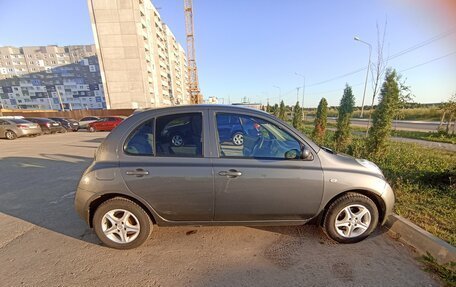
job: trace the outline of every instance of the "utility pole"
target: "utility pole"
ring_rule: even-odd
[[[365,81],[364,88],[363,96],[362,101],[361,109],[360,118],[363,118],[364,105],[366,89],[368,78],[369,71],[371,63],[371,54],[372,48],[371,44],[368,43],[355,36],[353,40],[358,41],[367,45],[368,45],[369,49],[369,57],[367,69]]]
[[[297,90],[297,103],[299,100],[299,89],[302,87],[298,87],[296,88]]]
[[[303,84],[302,101],[301,105],[303,117],[303,121],[305,121],[304,103],[305,92],[306,82],[306,77],[303,75],[299,73],[295,72],[295,75],[299,76],[303,78]]]

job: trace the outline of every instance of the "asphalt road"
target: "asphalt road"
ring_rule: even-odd
[[[329,241],[319,229],[313,226],[253,228],[249,227],[193,227],[155,228],[151,239],[142,247],[127,251],[120,251],[102,247],[95,235],[76,214],[73,208],[74,191],[81,174],[90,163],[95,148],[107,133],[95,133],[79,132],[30,138],[23,138],[13,141],[0,140],[0,286],[7,286],[438,286],[437,282],[426,273],[413,257],[412,251],[390,238],[380,230],[363,242],[350,245],[340,245]]]

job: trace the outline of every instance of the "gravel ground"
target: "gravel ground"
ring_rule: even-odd
[[[155,228],[150,240],[140,248],[127,251],[118,251],[101,246],[95,235],[76,214],[73,208],[74,191],[81,174],[90,163],[94,149],[107,133],[95,133],[80,132],[20,139],[14,141],[0,140],[0,173],[1,177],[0,194],[0,286],[436,286],[440,285],[416,262],[412,251],[390,238],[380,229],[371,237],[361,243],[349,245],[333,244],[316,226],[286,227],[191,227]]]

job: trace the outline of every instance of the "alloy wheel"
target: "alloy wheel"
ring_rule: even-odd
[[[179,135],[174,135],[171,140],[171,141],[173,145],[174,146],[178,147],[183,145],[183,138]]]
[[[343,237],[348,238],[353,238],[358,236],[362,234],[370,227],[371,221],[371,214],[369,210],[365,206],[358,204],[352,204],[354,205],[349,205],[344,208],[337,214],[335,222],[335,228],[338,234]]]
[[[239,146],[243,144],[243,134],[241,133],[236,133],[233,137],[232,142],[237,146]]]
[[[140,233],[140,225],[139,221],[136,216],[132,213],[126,210],[122,209],[115,209],[107,212],[102,218],[101,224],[103,232],[107,238],[114,242],[123,244],[131,242],[137,238]]]

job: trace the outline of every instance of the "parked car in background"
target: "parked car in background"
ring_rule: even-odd
[[[42,131],[39,125],[23,119],[11,118],[0,118],[0,138],[5,138],[9,140],[13,140],[19,137],[28,136],[41,135]]]
[[[118,116],[112,116],[110,117],[104,117],[99,119],[98,121],[94,122],[88,124],[88,128],[90,132],[101,131],[110,131],[112,130],[120,124],[125,118],[126,117]]]
[[[64,129],[65,128],[68,131],[74,131],[74,132],[78,131],[79,127],[79,125],[78,121],[75,120],[70,118],[54,117],[50,118],[50,119],[60,123]]]
[[[89,117],[85,117],[79,120],[79,128],[82,129],[88,129],[88,125],[91,123],[98,121],[101,118],[94,116],[87,116]]]
[[[41,128],[42,132],[45,134],[53,134],[64,131],[63,130],[62,126],[60,123],[47,118],[32,117],[28,117],[23,119],[38,124]]]
[[[361,241],[372,233],[378,225],[384,223],[393,209],[395,197],[381,170],[372,162],[337,153],[325,147],[320,147],[299,131],[273,116],[262,111],[232,106],[204,105],[193,105],[156,109],[135,114],[124,121],[102,142],[95,154],[94,161],[81,177],[75,197],[75,208],[106,246],[121,249],[134,248],[146,241],[154,226],[199,225],[300,225],[312,220],[319,225],[330,238],[341,243],[353,243]],[[235,145],[229,140],[237,129],[243,132],[243,142]],[[184,141],[175,144],[171,135],[178,131]]]

